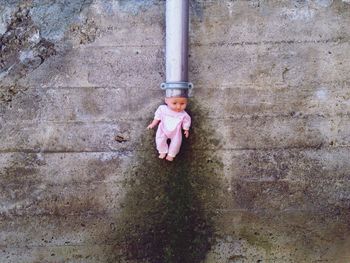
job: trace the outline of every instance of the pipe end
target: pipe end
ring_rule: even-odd
[[[182,97],[186,98],[190,97],[188,95],[188,89],[166,89],[165,92],[165,96],[166,98],[177,97]]]

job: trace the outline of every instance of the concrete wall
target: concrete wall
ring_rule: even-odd
[[[0,87],[0,234],[0,261],[4,263],[31,262],[126,262],[204,262],[208,263],[265,262],[350,262],[349,246],[350,168],[350,95],[349,91],[350,45],[350,2],[346,0],[274,1],[191,0],[190,51],[190,80],[195,84],[189,109],[194,121],[189,140],[185,142],[180,155],[173,164],[158,160],[153,141],[154,133],[144,130],[164,96],[158,85],[164,81],[164,1],[138,0],[14,1],[0,0],[0,38],[1,42]]]

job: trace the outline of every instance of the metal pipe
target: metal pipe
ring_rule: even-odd
[[[166,90],[166,97],[173,97],[177,96],[184,97],[188,97],[188,89],[192,87],[192,83],[188,83],[188,42],[189,20],[189,0],[166,0],[166,83],[162,83],[162,88]]]

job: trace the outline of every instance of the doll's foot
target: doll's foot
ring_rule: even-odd
[[[160,159],[164,159],[166,155],[166,153],[160,153],[159,156]]]
[[[166,160],[169,161],[173,161],[174,159],[174,157],[167,155]]]

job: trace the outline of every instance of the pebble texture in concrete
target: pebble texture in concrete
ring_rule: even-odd
[[[153,133],[144,130],[164,96],[158,85],[164,81],[164,20],[165,2],[158,0],[78,0],[74,1],[0,0],[0,261],[4,263],[35,262],[67,263],[128,262],[283,263],[350,262],[350,228],[350,92],[350,2],[346,0],[278,1],[242,0],[191,0],[191,9],[189,69],[190,79],[195,85],[189,110],[194,121],[189,141],[183,147],[184,152],[174,164],[159,162],[154,148]],[[155,253],[158,244],[161,250]]]

